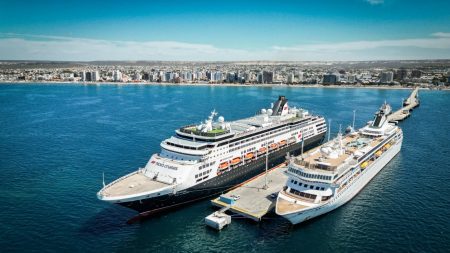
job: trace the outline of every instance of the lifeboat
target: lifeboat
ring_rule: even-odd
[[[270,149],[272,150],[277,148],[279,146],[277,144],[273,143],[274,144],[270,144]]]
[[[292,137],[288,139],[288,143],[290,144],[295,142],[295,137]]]
[[[259,154],[265,153],[267,150],[265,147],[261,147],[258,151]]]
[[[240,163],[241,159],[240,157],[237,157],[231,160],[231,165],[235,165],[239,163]]]
[[[376,156],[378,156],[378,157],[382,155],[383,152],[380,150],[379,149],[376,153],[375,152]]]
[[[219,165],[219,169],[224,169],[228,168],[229,164],[228,162],[224,162]]]
[[[390,145],[389,143],[384,146],[387,150],[388,149],[391,147],[391,143]]]
[[[364,162],[360,165],[361,168],[364,169],[368,166],[368,162],[366,161]]]
[[[283,146],[287,144],[286,140],[283,140],[279,142],[279,146]]]
[[[248,152],[245,156],[245,160],[248,160],[253,158],[254,156],[254,155],[251,151],[249,154]]]

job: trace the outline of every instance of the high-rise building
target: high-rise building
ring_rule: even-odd
[[[412,78],[420,78],[422,75],[422,71],[418,70],[412,70],[411,75]]]
[[[380,83],[389,83],[393,82],[393,77],[394,75],[392,71],[387,71],[389,72],[382,72],[380,78]]]
[[[86,78],[86,71],[82,71],[80,74],[81,79],[80,77],[81,81],[87,81]]]
[[[400,69],[398,70],[397,70],[394,76],[395,81],[396,80],[400,80],[398,81],[404,80],[407,76],[407,70],[405,69]]]
[[[185,80],[191,81],[195,78],[193,78],[193,73],[191,72],[187,72],[185,75]]]
[[[92,81],[91,74],[91,72],[85,72],[85,81]]]
[[[347,76],[348,82],[349,83],[356,83],[356,76],[354,75],[349,75]]]
[[[292,84],[294,81],[294,74],[293,73],[289,73],[287,77],[287,82],[288,84]]]
[[[91,73],[91,80],[94,81],[99,81],[100,79],[99,71],[94,71],[92,72]]]
[[[159,75],[159,80],[162,82],[166,82],[166,77],[165,73]]]
[[[299,71],[298,74],[298,82],[300,82],[304,81],[304,73],[301,71]]]
[[[260,72],[257,76],[257,83],[262,83],[260,84],[264,83],[263,80],[264,82],[263,78],[263,74],[261,73]]]
[[[323,76],[323,82],[321,83],[326,84],[337,84],[335,83],[339,82],[339,74],[333,73],[328,73]]]
[[[135,81],[140,81],[141,79],[141,74],[136,72],[135,74],[134,72],[133,79]]]
[[[262,77],[263,75],[262,80],[263,78],[262,83],[273,83],[274,77],[274,72],[267,71],[263,71],[262,75]]]
[[[227,77],[226,79],[228,83],[233,83],[237,80],[236,77],[235,73],[233,72],[229,72],[231,73],[227,73]]]
[[[220,71],[216,71],[218,72],[215,72],[215,80],[218,82],[222,82],[223,81],[223,77],[221,72]]]
[[[196,73],[196,79],[198,80],[202,80],[204,77],[204,73],[199,71],[197,72]]]
[[[248,72],[244,72],[243,75],[243,79],[248,82],[249,81],[251,80],[251,74]]]
[[[121,82],[123,78],[122,75],[121,71],[120,70],[116,70],[114,71],[113,72],[113,80],[116,82]]]
[[[173,81],[173,73],[171,72],[166,72],[165,75],[165,80],[163,81],[169,82]]]

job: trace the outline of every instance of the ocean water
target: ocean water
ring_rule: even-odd
[[[220,233],[204,227],[203,218],[214,210],[208,200],[135,224],[127,225],[126,220],[134,215],[134,211],[97,200],[96,193],[102,186],[102,172],[107,182],[145,165],[151,154],[159,151],[159,142],[173,134],[176,127],[205,120],[213,108],[228,120],[250,116],[263,107],[267,107],[280,95],[286,95],[292,105],[300,106],[331,120],[332,134],[336,134],[341,123],[343,129],[352,122],[352,110],[357,109],[356,127],[362,127],[386,99],[395,109],[401,105],[401,99],[409,95],[409,90],[294,88],[282,87],[210,87],[85,85],[60,85],[52,84],[12,85],[0,85],[0,252],[331,252],[450,252],[450,91],[420,91],[421,104],[406,121],[401,123],[404,133],[403,149],[351,202],[328,214],[294,227],[281,218],[272,217],[259,224],[243,219],[237,219]]]

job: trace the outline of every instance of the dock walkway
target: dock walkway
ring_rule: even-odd
[[[415,107],[419,106],[420,101],[419,103],[418,94],[419,88],[415,88],[408,98],[405,101],[405,105],[400,109],[393,113],[389,115],[388,116],[388,121],[401,121],[410,116],[410,111],[412,111]]]

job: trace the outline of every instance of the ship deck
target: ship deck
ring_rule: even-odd
[[[113,197],[124,196],[133,194],[155,190],[163,187],[168,186],[168,184],[156,181],[146,176],[142,173],[138,172],[122,179],[108,186],[102,190],[102,196]]]
[[[307,208],[308,206],[303,205],[296,203],[291,202],[281,198],[278,198],[276,208],[276,212],[279,213],[289,213],[301,210]]]
[[[347,135],[342,138],[342,143],[345,148],[346,152],[342,154],[335,158],[328,158],[323,156],[320,150],[321,147],[326,147],[331,141],[316,148],[308,152],[306,157],[303,158],[303,160],[295,159],[295,163],[306,168],[310,168],[313,169],[320,164],[328,164],[330,170],[334,170],[339,166],[343,164],[346,159],[350,157],[350,155],[361,148],[353,145],[359,141],[366,138],[357,133],[353,135]],[[379,137],[368,140],[366,143],[360,143],[360,145],[367,145],[372,148],[382,142],[383,137]]]

